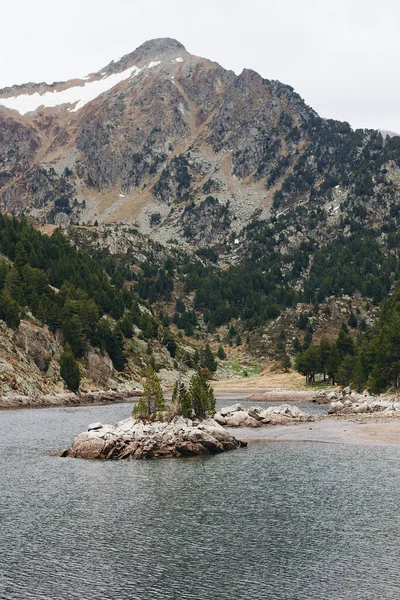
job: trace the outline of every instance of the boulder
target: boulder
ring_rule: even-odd
[[[351,393],[351,389],[350,386],[347,386],[342,389],[342,394],[343,396],[348,395]]]
[[[260,421],[250,416],[247,411],[241,410],[243,411],[236,411],[229,415],[225,416],[226,422],[226,427],[257,427],[261,425]]]
[[[89,426],[88,427],[88,431],[97,430],[101,429],[103,427],[102,423],[98,422],[87,425]]]
[[[288,404],[282,404],[282,405],[270,407],[264,411],[266,415],[271,415],[269,414],[275,415],[288,416],[292,418],[298,418],[305,415],[297,406],[293,406]]]
[[[239,404],[236,404],[231,406],[225,407],[220,410],[220,414],[224,417],[232,413],[242,411],[245,409]]]
[[[334,414],[343,410],[344,406],[343,402],[339,401],[335,401],[331,402],[329,407],[328,409],[328,413],[330,414]]]
[[[226,419],[220,414],[222,413],[216,413],[214,416],[214,420],[218,423],[223,426],[226,425]]]

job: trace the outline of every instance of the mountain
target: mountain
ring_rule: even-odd
[[[347,123],[321,119],[288,85],[265,79],[247,68],[238,76],[215,63],[189,54],[179,42],[171,39],[158,39],[147,42],[130,54],[83,79],[51,84],[26,84],[0,90],[0,208],[7,213],[18,214],[24,212],[50,224],[130,223],[160,242],[175,239],[191,247],[227,243],[255,219],[277,218],[301,207],[313,220],[316,238],[328,239],[344,217],[350,213],[365,223],[383,222],[391,204],[398,201],[400,183],[398,138],[385,139],[375,130],[358,130],[354,133]],[[302,227],[308,237],[307,219],[291,219],[290,227]],[[321,225],[319,217],[321,211],[326,219]]]
[[[131,54],[84,78],[49,85],[29,83],[0,90],[0,211],[19,218],[0,217],[0,325],[7,344],[0,351],[0,394],[53,391],[61,388],[59,358],[67,343],[79,363],[85,389],[139,381],[150,361],[162,373],[164,381],[174,383],[174,372],[201,364],[220,378],[277,360],[288,366],[292,357],[326,335],[332,341],[341,328],[356,336],[370,335],[380,302],[392,294],[400,278],[400,137],[384,135],[376,130],[352,130],[348,124],[319,117],[289,85],[267,80],[247,68],[239,76],[211,61],[189,54],[179,42],[169,39],[149,40]],[[209,347],[221,360],[208,363]]]

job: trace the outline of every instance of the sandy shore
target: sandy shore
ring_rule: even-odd
[[[245,388],[231,386],[227,388],[217,387],[213,386],[214,394],[217,399],[223,399],[225,398],[236,399],[248,402],[278,402],[282,403],[293,402],[299,403],[304,402],[312,402],[318,394],[319,390],[294,390],[278,388],[266,388],[262,389],[249,387]]]
[[[363,445],[400,445],[400,417],[378,417],[374,415],[366,417],[361,417],[340,418],[329,416],[324,416],[311,423],[299,423],[288,425],[267,426],[258,428],[236,428],[231,430],[238,439],[250,442],[262,441],[279,442],[312,442],[342,444]]]

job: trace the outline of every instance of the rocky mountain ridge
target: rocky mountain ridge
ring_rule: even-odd
[[[348,125],[322,119],[287,85],[265,79],[247,68],[238,76],[215,63],[189,54],[179,42],[169,39],[148,41],[132,53],[81,80],[50,84],[27,84],[0,90],[0,206],[3,211],[16,214],[24,211],[45,222],[57,224],[106,222],[133,223],[144,233],[162,242],[172,237],[195,246],[227,242],[255,218],[267,219],[287,212],[291,206],[307,204],[313,194],[321,196],[318,203],[336,225],[342,212],[338,208],[352,193],[347,179],[365,153],[371,159],[383,150],[384,140],[376,131],[353,133]],[[399,182],[397,166],[391,166],[380,184],[390,183],[397,195]],[[349,165],[336,164],[344,151]],[[301,184],[299,190],[291,182],[294,176]]]

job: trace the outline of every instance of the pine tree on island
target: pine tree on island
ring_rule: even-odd
[[[193,418],[193,404],[191,396],[184,383],[181,383],[179,387],[179,404],[178,406],[179,414],[186,418]]]
[[[160,380],[158,376],[151,365],[149,365],[146,372],[146,381],[144,385],[144,388],[139,401],[132,410],[132,417],[151,418],[156,413],[164,411],[166,407],[165,401],[162,390]]]
[[[189,392],[193,406],[194,414],[199,418],[204,418],[208,415],[215,415],[215,399],[212,388],[205,378],[200,370],[191,379],[189,386]]]
[[[214,416],[216,409],[215,397],[212,389],[201,370],[198,371],[191,379],[187,388],[183,382],[176,381],[173,389],[171,405],[167,407],[162,392],[160,381],[157,375],[151,366],[149,366],[146,373],[146,381],[143,392],[138,402],[133,408],[132,415],[134,418],[151,419],[159,417],[161,412],[167,410],[171,417],[180,415],[186,418],[195,419],[193,418],[203,419]]]

